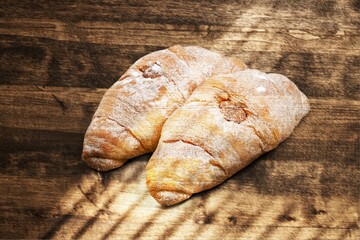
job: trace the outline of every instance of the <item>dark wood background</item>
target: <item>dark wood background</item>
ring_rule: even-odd
[[[12,238],[155,239],[359,239],[359,143],[360,17],[358,0],[302,1],[238,1],[232,0],[210,1],[139,1],[57,1],[1,0],[0,6],[0,238]],[[294,81],[310,99],[311,111],[298,127],[292,136],[276,149],[262,157],[217,188],[196,195],[184,203],[170,208],[160,207],[146,191],[144,169],[150,155],[137,158],[115,171],[99,173],[85,166],[80,159],[84,133],[103,94],[135,60],[148,53],[174,44],[202,46],[227,55],[241,58],[252,68],[284,74]]]

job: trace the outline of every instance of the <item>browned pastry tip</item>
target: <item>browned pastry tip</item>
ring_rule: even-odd
[[[135,138],[131,132],[123,127],[118,125],[115,121],[110,120],[107,118],[95,117],[90,126],[92,130],[87,132],[84,139],[84,146],[82,156],[83,161],[91,167],[99,171],[107,171],[121,166],[130,158],[138,156],[133,152],[148,152],[144,148],[139,140]],[[108,132],[111,131],[111,134]]]

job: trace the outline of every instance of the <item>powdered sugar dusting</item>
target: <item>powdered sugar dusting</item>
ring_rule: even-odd
[[[154,78],[159,77],[162,73],[162,69],[159,61],[155,61],[157,62],[151,62],[144,66],[143,67],[141,70],[143,71],[143,77],[146,78]]]
[[[256,88],[256,91],[260,93],[262,93],[266,92],[266,88],[262,86],[260,86]]]
[[[164,80],[159,79],[156,81],[154,81],[150,78],[144,78],[139,77],[135,78],[132,78],[131,82],[134,84],[124,84],[118,93],[118,97],[120,101],[126,96],[128,102],[129,102],[135,105],[142,105],[154,100],[159,97],[159,93],[160,89],[164,86]],[[164,77],[159,77],[162,78]]]
[[[141,76],[141,74],[137,71],[133,71],[132,70],[131,75],[136,78],[137,77]]]
[[[153,72],[157,73],[161,73],[162,69],[160,65],[160,61],[156,61],[155,63],[151,65],[151,68]]]
[[[126,141],[128,145],[128,146],[132,146],[134,148],[138,147],[139,143],[137,139],[133,138],[127,131],[125,128],[120,125],[115,121],[105,117],[95,117],[92,122],[89,128],[99,132],[103,131],[108,133],[110,138],[111,137],[117,139],[121,141]],[[107,144],[107,143],[104,138],[97,136],[97,134],[92,134],[90,138],[89,137],[85,140],[90,141],[91,141],[91,144],[87,144],[84,146],[84,150],[89,151],[95,152],[102,151],[102,145]]]
[[[257,70],[251,69],[253,70],[251,70],[254,76],[255,77],[261,79],[270,81],[268,80],[270,80],[267,75],[267,74]]]

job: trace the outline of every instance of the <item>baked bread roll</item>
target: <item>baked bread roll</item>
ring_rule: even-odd
[[[287,77],[277,74],[266,74],[256,70],[244,70],[233,74],[219,75],[206,80],[196,89],[183,106],[174,112],[163,127],[160,140],[157,148],[147,165],[146,172],[146,181],[150,193],[161,205],[172,205],[188,199],[191,195],[211,188],[221,183],[240,170],[264,153],[273,149],[290,135],[299,122],[309,111],[309,104],[305,95]]]
[[[160,137],[161,128],[166,120],[177,108],[183,104],[197,86],[205,79],[215,74],[235,72],[244,69],[245,65],[240,61],[226,58],[217,53],[198,47],[188,46],[190,47],[173,46],[173,47],[146,55],[134,63],[116,83],[105,93],[85,135],[82,155],[83,161],[91,167],[100,171],[106,171],[119,167],[129,159],[154,151]]]

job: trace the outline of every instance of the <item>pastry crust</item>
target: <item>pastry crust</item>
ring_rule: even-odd
[[[146,168],[147,185],[151,195],[162,205],[172,205],[185,200],[194,194],[216,186],[249,164],[262,154],[275,148],[290,135],[296,126],[309,110],[309,104],[305,95],[287,78],[278,74],[266,74],[256,70],[244,70],[236,73],[216,76],[205,81],[196,89],[183,106],[174,112],[163,127],[159,143]]]
[[[191,94],[195,88],[207,78],[215,74],[235,72],[247,68],[241,61],[226,58],[217,53],[198,47],[188,46],[190,47],[173,46],[173,47],[146,55],[134,63],[125,73],[105,94],[85,135],[82,156],[83,161],[91,167],[100,171],[107,171],[121,166],[129,159],[154,151],[157,145],[162,127],[167,119]]]

